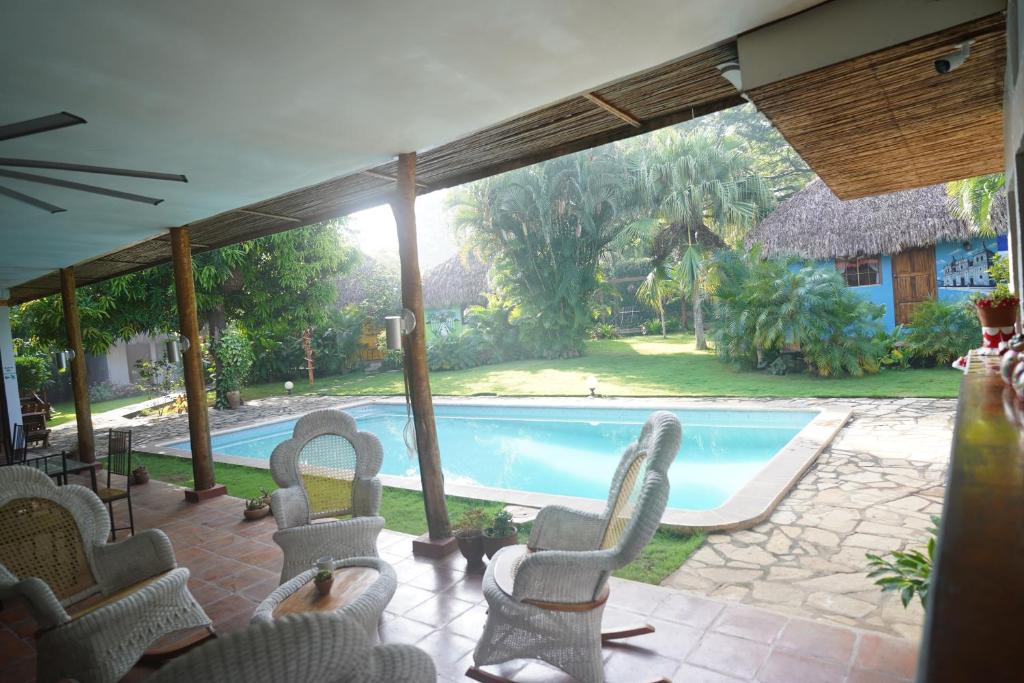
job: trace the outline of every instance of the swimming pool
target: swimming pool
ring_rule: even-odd
[[[434,404],[445,483],[521,491],[603,501],[623,448],[636,439],[645,420],[656,407],[565,407],[522,405],[472,405]],[[664,408],[678,416],[683,425],[683,445],[669,472],[671,487],[668,507],[689,510],[709,510],[722,505],[748,483],[820,413],[808,410],[784,410]],[[380,474],[401,477],[418,477],[417,461],[408,454],[402,436],[407,422],[404,404],[371,403],[344,408],[356,419],[360,429],[376,434],[383,444],[384,458]],[[274,446],[291,436],[295,418],[216,434],[211,438],[216,459],[266,466]],[[188,440],[166,445],[173,450],[188,451]]]

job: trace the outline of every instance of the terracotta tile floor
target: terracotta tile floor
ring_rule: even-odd
[[[913,677],[917,651],[915,642],[857,630],[798,619],[757,608],[719,602],[657,586],[614,579],[605,618],[608,627],[646,621],[656,626],[658,632],[605,647],[607,681],[639,681],[666,676],[679,683],[897,683]],[[271,517],[254,523],[241,521],[242,501],[227,496],[197,505],[185,504],[180,489],[156,481],[134,490],[136,528],[159,527],[172,539],[179,563],[191,570],[190,587],[222,634],[245,628],[256,604],[276,586],[282,555],[271,539],[275,526]],[[412,558],[410,536],[384,531],[378,541],[381,555],[395,566],[401,584],[384,617],[380,630],[382,641],[415,644],[433,656],[442,681],[462,681],[486,615],[480,588],[481,576],[463,573],[464,562],[458,553],[441,562]],[[23,605],[8,601],[0,615],[0,681],[31,681],[34,673],[33,625]],[[518,662],[492,669],[521,682],[571,680],[542,663]],[[150,672],[138,667],[125,680],[142,680]]]

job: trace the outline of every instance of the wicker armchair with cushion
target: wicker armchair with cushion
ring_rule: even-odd
[[[119,543],[107,543],[110,526],[108,514],[98,496],[81,486],[57,486],[45,473],[29,466],[0,467],[0,599],[23,596],[39,629],[37,640],[37,679],[43,683],[68,678],[85,683],[115,681],[123,676],[155,641],[177,630],[209,626],[211,621],[187,589],[188,569],[177,568],[170,542],[164,533],[152,528]]]
[[[607,582],[612,572],[635,560],[656,531],[667,502],[669,490],[667,471],[677,455],[681,440],[681,427],[677,418],[669,412],[656,412],[645,422],[638,440],[627,448],[616,471],[605,511],[600,514],[585,513],[556,505],[541,509],[532,529],[528,545],[504,548],[494,556],[483,578],[483,592],[489,608],[485,628],[474,653],[475,665],[482,666],[523,658],[541,659],[588,683],[604,681],[601,641],[653,632],[648,625],[611,633],[601,633],[601,621],[609,590]],[[479,681],[507,681],[473,666],[466,674]]]
[[[385,521],[378,514],[382,485],[377,477],[383,458],[382,446],[374,434],[358,431],[354,418],[339,410],[318,410],[303,416],[295,425],[292,438],[281,443],[273,451],[270,461],[271,472],[279,488],[272,493],[271,507],[279,529],[273,539],[284,551],[281,584],[307,570],[317,558],[328,555],[337,560],[355,557],[377,557],[376,541]]]
[[[242,631],[211,641],[167,664],[151,680],[155,683],[221,683],[227,681],[242,681],[249,683],[436,683],[437,675],[433,662],[426,653],[411,645],[394,644],[371,646],[363,627],[351,619],[336,613],[307,613],[292,615],[276,620],[257,623]]]

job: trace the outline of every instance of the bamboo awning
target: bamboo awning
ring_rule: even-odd
[[[999,13],[883,50],[752,89],[747,95],[840,199],[852,199],[1000,171],[1004,165],[1002,118],[1003,80],[1006,59],[1005,14]],[[973,37],[970,56],[960,68],[944,75],[936,73],[934,60],[953,51],[957,43]]]
[[[743,100],[715,67],[736,57],[735,43],[727,43],[669,62],[489,127],[418,154],[417,194],[454,186],[538,162],[648,132],[740,104]],[[394,193],[397,161],[322,182],[190,223],[193,251],[201,252],[337,217],[387,202]],[[165,234],[74,266],[80,287],[170,261],[171,256],[170,237]],[[16,304],[59,292],[59,275],[52,273],[11,288],[9,303]]]

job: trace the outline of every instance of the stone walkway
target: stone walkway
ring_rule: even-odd
[[[955,399],[760,399],[744,401],[772,407],[853,406],[851,421],[766,522],[749,530],[709,535],[708,542],[686,564],[665,580],[664,585],[698,594],[768,608],[785,613],[869,629],[917,639],[924,614],[916,602],[905,610],[895,595],[881,593],[866,576],[866,552],[880,554],[924,545],[931,515],[940,513],[944,490],[943,481],[949,450]],[[210,411],[210,430],[219,430],[270,418],[304,413],[318,408],[338,407],[361,398],[302,396],[257,399],[235,411]],[[134,419],[100,414],[94,417],[98,451],[105,449],[107,427],[131,426],[137,449],[188,436],[186,415]],[[50,443],[67,448],[74,442],[75,424],[56,426]],[[730,403],[737,399],[696,399],[700,403]]]
[[[706,544],[663,584],[699,594],[773,609],[795,615],[871,629],[918,639],[924,614],[917,601],[905,610],[895,594],[882,594],[866,575],[866,552],[879,554],[921,546],[927,541],[931,515],[940,514],[944,491],[943,482],[948,458],[955,401],[916,399],[882,400],[853,399],[841,403],[855,407],[851,421],[766,522],[749,530],[710,535]],[[797,403],[820,405],[831,401],[814,400]]]

